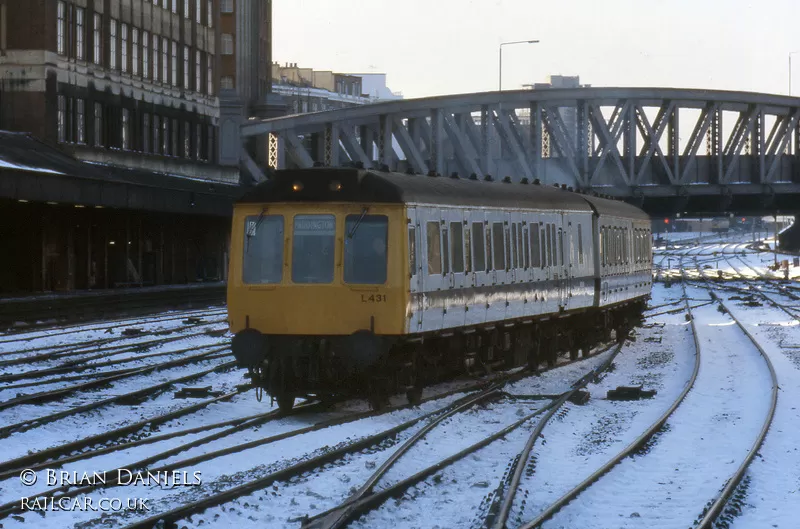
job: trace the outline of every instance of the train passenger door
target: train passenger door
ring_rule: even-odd
[[[449,242],[449,259],[450,263],[449,272],[449,282],[450,288],[457,289],[462,289],[470,285],[465,260],[464,231],[468,228],[464,221],[465,216],[461,210],[451,210],[443,212],[443,219],[446,221],[442,231],[447,230]]]
[[[409,332],[418,332],[422,330],[423,307],[423,282],[422,257],[420,251],[421,246],[420,243],[421,234],[420,225],[417,219],[416,209],[409,207],[407,224],[408,242],[409,281],[410,295],[410,305],[408,309],[411,314],[408,327]]]

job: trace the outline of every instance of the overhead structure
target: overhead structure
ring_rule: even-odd
[[[652,212],[740,210],[796,210],[800,193],[800,98],[754,93],[687,89],[586,87],[571,89],[550,89],[479,93],[389,102],[353,108],[261,120],[252,119],[241,125],[242,137],[259,136],[269,147],[272,168],[330,166],[361,162],[366,167],[388,166],[393,170],[486,176],[538,179],[545,184],[566,184],[582,190],[626,198]]]

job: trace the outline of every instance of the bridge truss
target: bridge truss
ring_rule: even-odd
[[[800,99],[766,94],[701,90],[650,88],[582,88],[533,90],[471,94],[399,101],[243,123],[242,136],[260,136],[269,143],[270,163],[275,168],[292,164],[303,168],[315,165],[338,166],[348,162],[361,162],[366,168],[387,166],[393,170],[468,175],[538,179],[546,184],[566,184],[584,191],[613,195],[646,205],[652,210],[791,210],[798,202],[790,196],[800,195]],[[246,167],[255,165],[242,150]]]

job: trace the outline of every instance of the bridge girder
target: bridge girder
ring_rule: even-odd
[[[242,136],[278,137],[290,158],[298,167],[309,167],[318,162],[332,167],[349,160],[362,162],[366,167],[387,165],[394,170],[409,168],[420,174],[432,171],[442,174],[454,171],[487,175],[538,178],[545,183],[561,183],[622,197],[680,197],[690,195],[752,195],[753,189],[800,184],[800,98],[741,92],[647,88],[579,88],[482,93],[399,101],[264,120],[248,120],[241,128]],[[249,168],[253,160],[242,159]],[[699,151],[705,142],[705,155]]]

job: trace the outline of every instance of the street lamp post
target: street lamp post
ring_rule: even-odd
[[[792,55],[800,53],[800,50],[796,51],[793,51],[788,54],[789,67],[789,96],[793,95],[792,94]]]
[[[499,47],[499,91],[502,91],[502,60],[503,46],[509,45],[524,44],[532,44],[539,43],[539,40],[525,40],[521,41],[506,42],[501,43]]]

